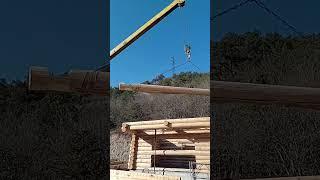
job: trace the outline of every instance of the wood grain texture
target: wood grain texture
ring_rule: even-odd
[[[108,92],[109,86],[109,72],[103,72],[99,71],[95,72],[90,70],[72,70],[65,74],[61,75],[53,75],[49,73],[48,68],[44,67],[30,67],[29,71],[28,84],[28,89],[31,91],[44,91],[71,92],[75,92],[85,94],[95,94],[104,96],[109,94],[109,90]]]
[[[130,122],[126,122],[123,124],[133,125],[131,126],[138,125],[147,125],[160,124],[164,124],[165,121],[172,123],[180,123],[203,122],[210,122],[210,117],[197,117],[195,118],[186,118],[174,119],[170,119],[154,120],[144,121]]]
[[[131,180],[168,180],[181,180],[181,177],[176,176],[158,175],[153,174],[143,173],[132,171],[111,170],[110,170],[110,180],[124,180],[122,179]]]
[[[302,87],[289,86],[271,85],[262,84],[242,83],[237,82],[215,81],[211,81],[211,85],[210,83],[213,98],[211,97],[214,102],[220,102],[247,103],[270,104],[281,104],[291,106],[306,108],[315,109],[319,110],[320,104],[320,88]]]
[[[191,88],[181,87],[163,86],[155,85],[137,84],[119,84],[119,90],[124,91],[131,91],[138,92],[151,93],[170,94],[184,94],[193,95],[210,96],[210,91],[209,89]]]

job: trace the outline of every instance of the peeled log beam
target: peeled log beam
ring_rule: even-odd
[[[85,94],[89,94],[108,95],[109,81],[109,72],[105,72],[97,71],[96,72],[88,70],[72,70],[67,73],[68,74],[58,75],[55,76],[49,73],[47,68],[43,67],[30,67],[29,72],[28,89],[32,91],[44,91],[71,92],[76,92]]]
[[[178,168],[167,168],[159,167],[153,168],[155,167],[150,167],[148,168],[147,169],[147,170],[152,171],[155,169],[156,171],[163,172],[163,171],[168,172],[186,172],[190,173],[190,169]],[[209,170],[201,169],[196,169],[196,172],[203,173],[209,173]],[[146,168],[145,168],[138,167],[135,169],[140,170],[144,170],[145,172]]]
[[[131,180],[135,179],[144,180],[180,180],[181,178],[177,176],[173,176],[159,175],[144,173],[132,171],[111,170],[110,170],[110,180],[121,180],[126,179]]]
[[[210,122],[210,117],[199,117],[195,118],[189,118],[173,119],[156,120],[143,121],[133,122],[127,122],[124,124],[133,125],[147,125],[158,124],[162,124],[166,121],[172,123],[182,123],[199,122]]]
[[[195,122],[193,123],[170,123],[169,125],[165,124],[144,125],[129,125],[124,123],[122,126],[122,131],[125,132],[131,130],[135,131],[136,130],[143,130],[160,129],[179,129],[183,128],[184,129],[201,128],[210,127],[210,122]]]
[[[210,160],[210,155],[206,155],[202,156],[201,155],[197,155],[196,158],[196,160]],[[152,154],[148,155],[137,155],[137,159],[150,159]],[[166,157],[171,158],[169,156]]]
[[[235,82],[215,81],[211,81],[212,98],[213,102],[222,102],[245,103],[278,104],[281,104],[289,106],[294,106],[315,109],[320,109],[320,88],[301,87],[289,86],[271,85],[261,84],[243,83]]]
[[[178,131],[162,130],[164,131],[159,130],[160,132],[157,131],[157,134],[169,134],[167,135],[172,134],[197,134],[210,133],[210,129],[208,128],[204,129],[197,129],[195,130],[191,129],[193,130],[187,129],[182,129]],[[146,130],[139,133],[137,134],[149,135],[153,135],[155,134],[154,130]]]
[[[153,93],[172,94],[184,94],[195,95],[210,96],[210,91],[209,89],[191,88],[181,87],[161,86],[155,85],[135,84],[120,84],[119,86],[119,90],[124,91],[144,92],[145,93]]]
[[[320,176],[297,176],[295,177],[281,177],[265,178],[249,179],[246,180],[320,180]]]
[[[155,155],[153,154],[158,155],[192,155],[209,156],[210,154],[210,152],[208,151],[203,151],[187,150],[155,150],[151,151],[138,151],[137,154],[140,155]]]

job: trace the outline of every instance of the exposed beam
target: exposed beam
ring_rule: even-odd
[[[209,96],[210,94],[210,90],[208,89],[192,88],[180,87],[162,86],[156,85],[136,84],[120,84],[119,86],[119,90],[124,91],[144,92],[145,93],[153,93],[172,94],[181,94],[196,95]]]
[[[154,120],[149,121],[129,122],[125,122],[122,124],[122,128],[121,128],[123,132],[133,131],[140,130],[166,129],[171,131],[177,129],[197,129],[197,130],[201,128],[210,128],[210,117],[201,117],[199,118],[190,118],[174,119]]]
[[[49,73],[47,68],[43,67],[31,67],[29,70],[28,89],[31,91],[47,91],[70,92],[77,92],[87,94],[91,94],[106,95],[108,94],[109,80],[109,72],[102,72],[98,71],[96,72],[92,71],[78,70],[70,70],[67,74],[59,75],[53,75]]]
[[[320,109],[320,88],[302,87],[289,86],[271,85],[262,84],[242,83],[237,82],[215,81],[211,81],[212,101],[215,102],[222,102],[245,103],[273,104],[281,104],[289,106],[293,106],[307,108],[316,109]]]

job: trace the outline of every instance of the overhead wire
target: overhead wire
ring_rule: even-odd
[[[253,0],[246,0],[244,1],[243,1],[223,11],[217,14],[210,18],[211,22],[212,21],[217,18],[228,13],[237,9],[243,6],[252,1]]]
[[[252,1],[259,7],[263,9],[271,15],[273,16],[283,24],[293,31],[295,33],[299,35],[299,36],[303,36],[303,34],[297,30],[298,29],[285,20],[279,15],[266,6],[267,5],[259,0],[249,0]]]

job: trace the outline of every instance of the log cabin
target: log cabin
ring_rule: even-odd
[[[200,117],[198,118],[170,119],[133,122],[126,122],[122,124],[122,131],[126,133],[130,133],[132,138],[131,141],[128,163],[128,169],[133,170],[151,171],[186,172],[193,171],[199,173],[203,173],[210,174],[210,117]]]

